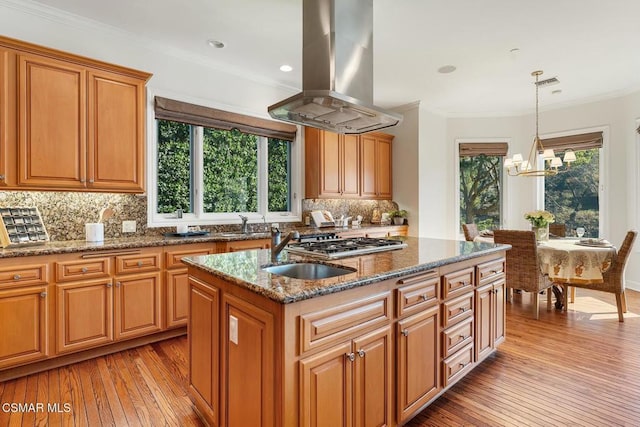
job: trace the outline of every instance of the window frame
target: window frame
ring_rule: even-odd
[[[182,218],[177,218],[174,213],[157,213],[158,192],[157,181],[157,146],[158,132],[157,121],[153,113],[155,96],[166,96],[147,88],[147,159],[146,164],[147,186],[147,227],[162,227],[175,226],[179,224],[195,225],[218,225],[241,224],[240,214],[247,216],[250,222],[264,222],[269,224],[275,222],[301,222],[302,199],[299,197],[302,185],[301,170],[302,159],[301,134],[299,126],[294,140],[290,142],[290,180],[291,210],[287,212],[268,212],[268,164],[267,151],[268,145],[265,137],[257,137],[265,139],[265,143],[258,142],[258,212],[208,213],[203,212],[202,194],[203,190],[203,149],[202,127],[194,125],[193,152],[193,187],[192,191],[193,203],[193,213],[183,213]],[[173,94],[169,96],[177,100],[213,108],[228,110],[228,106],[222,106],[196,99],[185,97],[177,97]]]
[[[599,155],[599,187],[598,191],[599,205],[599,236],[608,236],[610,231],[609,224],[605,221],[609,216],[609,203],[605,201],[609,171],[606,167],[609,154],[609,126],[602,126],[596,127],[576,129],[569,131],[542,134],[540,139],[554,138],[596,132],[602,132],[602,146]],[[536,203],[537,209],[541,210],[545,209],[544,201],[545,197],[545,178],[537,180],[536,189]],[[544,168],[544,161],[541,153],[538,153],[537,160],[537,168]]]
[[[456,138],[455,143],[454,158],[455,170],[454,189],[455,193],[455,213],[454,234],[459,239],[464,240],[464,235],[460,229],[460,169],[460,144],[472,144],[476,143],[480,144],[493,143],[506,143],[509,149],[512,139],[510,138]],[[503,174],[500,212],[501,227],[508,223],[508,181],[504,172]]]

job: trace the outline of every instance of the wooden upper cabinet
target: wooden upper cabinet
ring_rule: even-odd
[[[144,81],[109,72],[89,72],[88,107],[88,188],[139,191],[144,191],[144,100],[145,90]]]
[[[145,86],[150,74],[11,39],[0,37],[0,187],[35,190],[99,191],[127,193],[144,193],[145,102]]]
[[[311,128],[305,128],[305,186],[307,198],[347,198],[392,199],[391,182],[391,146],[392,136],[385,134],[343,135]]]
[[[365,134],[361,136],[360,146],[362,162],[361,173],[361,194],[362,198],[380,199],[392,199],[391,144],[393,137],[390,135],[373,133],[375,134]]]
[[[86,72],[84,67],[55,59],[25,54],[18,54],[19,76],[19,114],[18,185],[32,187],[61,187],[77,189],[84,189],[86,176]]]

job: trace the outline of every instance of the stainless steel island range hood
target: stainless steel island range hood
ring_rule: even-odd
[[[303,49],[302,92],[269,107],[268,112],[273,118],[293,123],[345,134],[359,134],[396,125],[402,121],[402,115],[381,109],[373,105],[373,9],[372,0],[303,0]]]

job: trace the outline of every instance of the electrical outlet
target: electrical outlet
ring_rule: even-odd
[[[230,314],[229,319],[229,340],[235,344],[238,344],[238,319]]]
[[[136,232],[136,221],[134,220],[126,220],[122,222],[122,232],[125,233],[129,233]]]

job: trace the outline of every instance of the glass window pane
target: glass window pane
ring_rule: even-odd
[[[499,228],[501,223],[501,209],[502,197],[501,193],[502,183],[502,156],[492,156],[481,155],[477,156],[468,156],[460,157],[460,223],[476,223],[479,230]]]
[[[290,182],[290,143],[287,141],[269,138],[268,143],[268,211],[273,212],[287,212],[291,211]]]
[[[579,227],[585,227],[585,237],[599,237],[599,159],[600,151],[597,147],[592,149],[575,151],[576,159],[569,167],[563,167],[558,175],[545,177],[545,209],[555,215],[555,223],[565,224],[565,229],[568,236],[576,236],[575,229]],[[562,152],[555,155],[562,157]]]
[[[158,195],[157,208],[157,213],[174,213],[178,208],[186,212],[192,212],[192,197],[191,193],[192,183],[191,177],[192,155],[192,134],[191,125],[164,120],[158,120],[158,140],[157,191]]]
[[[257,212],[257,186],[258,172],[257,151],[258,137],[235,130],[228,131],[204,128],[203,133],[203,160],[204,168],[203,175],[204,185],[203,204],[204,212],[209,213],[238,212]]]

